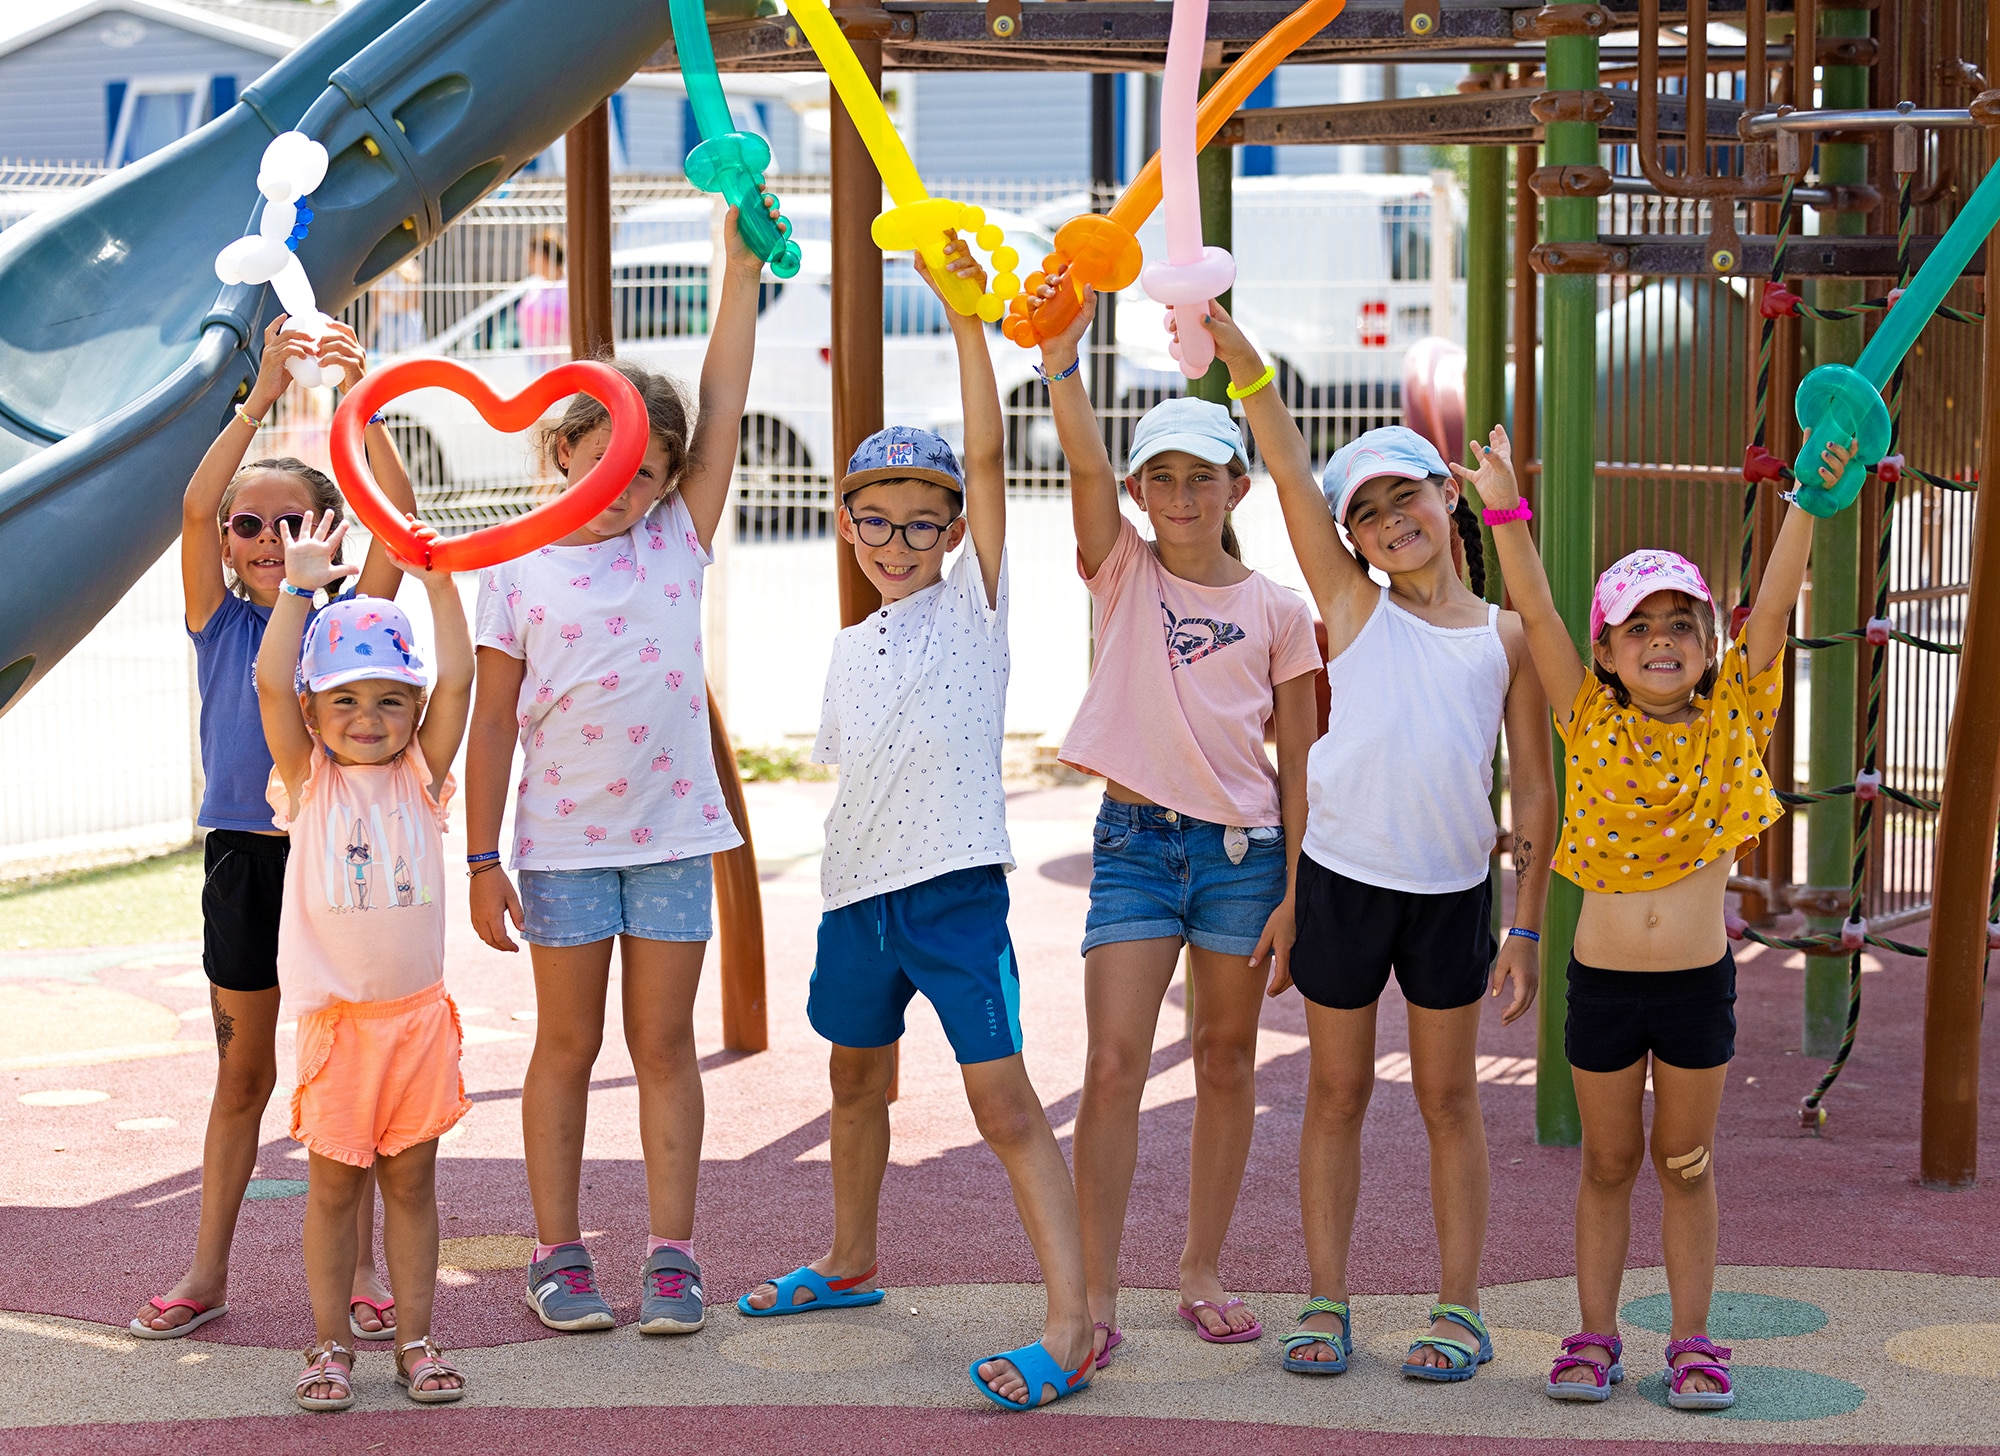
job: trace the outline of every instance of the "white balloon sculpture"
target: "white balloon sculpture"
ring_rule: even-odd
[[[294,250],[306,234],[313,212],[301,200],[322,182],[330,160],[323,144],[293,130],[276,136],[264,151],[257,186],[266,200],[257,233],[234,240],[217,255],[214,268],[223,284],[271,284],[289,318],[288,328],[302,330],[317,340],[324,337],[332,320],[317,308],[314,290]],[[340,386],[345,372],[338,364],[322,365],[316,357],[290,359],[289,371],[301,384]]]

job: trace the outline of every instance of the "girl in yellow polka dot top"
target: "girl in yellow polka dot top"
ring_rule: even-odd
[[[1585,889],[1568,975],[1565,1041],[1581,1119],[1583,1171],[1577,1199],[1576,1244],[1582,1331],[1564,1342],[1546,1387],[1555,1399],[1602,1401],[1624,1374],[1616,1323],[1634,1183],[1648,1150],[1642,1105],[1650,1071],[1654,1100],[1650,1154],[1662,1192],[1662,1243],[1673,1306],[1667,1377],[1670,1406],[1717,1410],[1735,1401],[1727,1355],[1706,1336],[1718,1236],[1714,1141],[1719,1104],[1734,1049],[1735,967],[1722,922],[1729,868],[1782,813],[1763,760],[1780,702],[1779,672],[1789,618],[1804,584],[1813,517],[1790,507],[1746,618],[1720,649],[1715,602],[1697,567],[1669,550],[1634,551],[1602,574],[1592,595],[1590,659],[1582,660],[1555,606],[1514,477],[1506,433],[1495,428],[1488,447],[1473,446],[1479,469],[1453,468],[1483,500],[1503,571],[1563,741],[1563,815],[1552,868]],[[1852,454],[1836,447],[1825,455],[1830,486]]]

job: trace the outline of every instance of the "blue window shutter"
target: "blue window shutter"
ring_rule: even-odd
[[[109,154],[114,141],[128,86],[127,82],[121,80],[107,82],[105,86],[106,106],[106,162],[115,165],[117,160]]]
[[[234,106],[237,96],[237,83],[234,75],[216,75],[211,78],[209,115],[210,119],[218,118]]]
[[[1245,176],[1267,176],[1275,174],[1275,149],[1270,146],[1253,145],[1240,147],[1241,174]],[[1245,109],[1269,108],[1276,104],[1277,76],[1273,74],[1266,77],[1246,98]]]

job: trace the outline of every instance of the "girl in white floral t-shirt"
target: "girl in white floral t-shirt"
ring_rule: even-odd
[[[711,926],[711,855],[743,843],[725,807],[711,748],[700,622],[708,544],[725,508],[752,363],[761,264],[728,225],[729,263],[705,360],[695,427],[674,383],[628,364],[615,364],[641,393],[651,427],[648,451],[632,484],[579,532],[482,574],[477,631],[478,684],[466,764],[472,923],[488,945],[513,952],[508,919],[531,946],[538,1005],[536,1040],[521,1103],[538,1243],[525,1297],[546,1326],[564,1330],[608,1328],[614,1321],[580,1237],[579,1184],[590,1072],[601,1042],[613,940],[619,942],[623,1020],[638,1085],[651,1221],[642,1270],[640,1329],[652,1333],[688,1333],[704,1319],[691,1235],[704,1111],[691,1012]],[[603,405],[579,395],[544,440],[558,471],[576,480],[602,457],[612,430]],[[513,885],[500,861],[500,830],[509,790],[514,794]]]

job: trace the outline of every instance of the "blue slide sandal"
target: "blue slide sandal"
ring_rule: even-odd
[[[1464,1341],[1427,1334],[1418,1338],[1410,1347],[1411,1356],[1427,1345],[1444,1355],[1449,1363],[1440,1367],[1406,1361],[1401,1368],[1404,1375],[1418,1379],[1440,1382],[1457,1382],[1473,1378],[1479,1365],[1494,1359],[1494,1350],[1489,1334],[1479,1313],[1463,1306],[1439,1303],[1430,1308],[1430,1317],[1433,1323],[1441,1319],[1462,1326],[1474,1340]]]
[[[857,1308],[881,1303],[886,1298],[886,1290],[855,1291],[854,1286],[874,1277],[879,1266],[873,1266],[860,1276],[830,1281],[808,1266],[802,1266],[790,1273],[770,1281],[777,1289],[777,1300],[770,1308],[760,1309],[749,1304],[747,1294],[738,1298],[737,1307],[742,1315],[755,1318],[805,1313],[832,1308]],[[797,1290],[802,1287],[815,1297],[802,1305],[794,1302]]]
[[[968,1375],[978,1390],[990,1400],[1006,1409],[1020,1411],[1039,1408],[1044,1387],[1053,1387],[1059,1400],[1087,1388],[1094,1360],[1089,1358],[1074,1371],[1064,1371],[1039,1341],[1029,1345],[994,1355],[968,1365]],[[1029,1400],[1025,1403],[1012,1402],[996,1394],[978,1375],[979,1366],[992,1360],[1007,1360],[1019,1372],[1028,1388]]]

